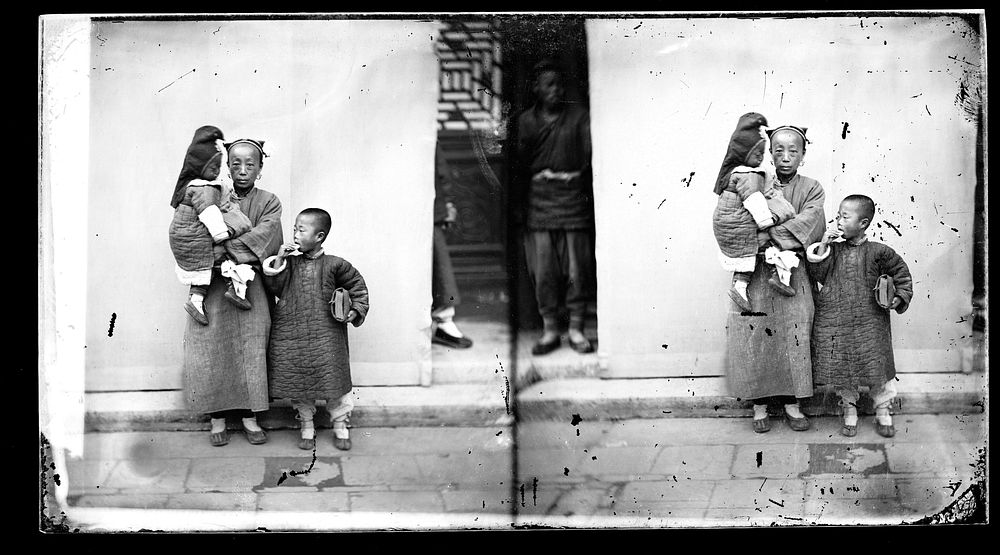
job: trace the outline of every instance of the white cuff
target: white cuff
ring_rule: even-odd
[[[223,240],[228,239],[228,230],[219,207],[215,205],[210,205],[198,215],[199,220],[207,227],[211,235],[216,242]]]
[[[283,260],[281,266],[276,269],[272,268],[272,263],[277,257],[277,255],[273,255],[263,260],[262,271],[265,276],[272,276],[276,275],[280,273],[286,268],[287,264],[287,260]]]
[[[830,245],[828,245],[825,253],[821,256],[815,253],[822,243],[818,242],[810,245],[805,251],[807,261],[811,263],[817,263],[822,261],[829,257],[831,250]]]
[[[774,223],[771,212],[764,196],[760,191],[750,194],[747,199],[743,201],[743,205],[752,215],[758,227],[762,229],[771,225]]]

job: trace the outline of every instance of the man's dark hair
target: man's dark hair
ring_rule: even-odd
[[[537,81],[543,72],[553,72],[558,74],[561,78],[565,78],[565,73],[561,66],[559,65],[553,60],[549,58],[544,58],[533,66],[533,81]]]
[[[332,218],[328,212],[319,208],[306,208],[299,213],[299,216],[308,216],[312,218],[319,229],[319,231],[323,231],[328,237],[332,224]]]
[[[871,222],[875,215],[875,203],[870,197],[858,194],[853,194],[844,198],[844,202],[854,202],[858,208],[862,218],[867,218]]]

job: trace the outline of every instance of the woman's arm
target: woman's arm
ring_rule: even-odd
[[[270,199],[266,200],[260,216],[250,230],[237,237],[225,242],[227,251],[237,263],[259,263],[269,256],[277,253],[282,241],[281,220],[281,204],[276,195],[269,195]]]
[[[812,189],[806,192],[806,197],[801,208],[795,216],[783,223],[770,228],[767,232],[758,234],[759,245],[763,246],[769,239],[773,241],[783,250],[798,250],[821,239],[825,226],[825,215],[823,207],[825,200],[825,193],[819,184],[815,183]]]

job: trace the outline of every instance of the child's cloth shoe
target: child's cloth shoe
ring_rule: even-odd
[[[856,436],[857,432],[857,425],[853,425],[843,424],[840,432],[842,436],[848,437],[852,437]]]
[[[224,295],[227,300],[242,310],[251,310],[252,306],[249,300],[240,298],[236,293],[231,281]]]
[[[779,293],[784,296],[791,297],[796,295],[795,291],[792,287],[781,282],[776,269],[772,269],[771,276],[768,280],[768,284]]]
[[[207,318],[207,315],[198,310],[198,309],[189,299],[184,306],[185,311],[197,322],[202,325],[208,326],[209,322]]]
[[[341,427],[334,423],[334,438],[333,442],[336,449],[345,451],[350,450],[352,446],[349,434],[349,429],[345,426]]]
[[[303,450],[315,450],[315,438],[300,438],[298,443],[298,447]]]

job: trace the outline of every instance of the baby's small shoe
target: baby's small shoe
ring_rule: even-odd
[[[197,308],[190,299],[184,305],[185,311],[197,322],[202,325],[208,326],[209,322],[206,315]]]
[[[728,291],[729,296],[738,307],[744,312],[752,312],[752,306],[749,299],[744,297],[736,287],[734,282],[734,285]]]
[[[772,275],[768,280],[768,284],[779,293],[784,296],[791,297],[796,295],[794,288],[781,282],[776,270],[772,270]]]
[[[242,310],[250,310],[252,306],[248,299],[239,298],[235,291],[234,286],[231,281],[224,295],[227,300]]]

